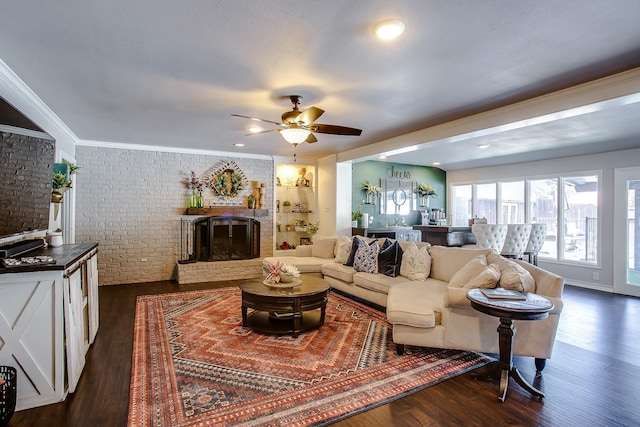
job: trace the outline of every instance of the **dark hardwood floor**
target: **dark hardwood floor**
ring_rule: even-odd
[[[533,359],[517,357],[515,361],[523,375],[547,394],[543,401],[531,397],[511,379],[505,404],[497,401],[498,385],[496,381],[476,381],[467,373],[391,403],[351,417],[335,424],[342,427],[379,426],[624,426],[640,425],[640,299],[565,286],[564,305],[553,356],[540,377],[536,378]],[[87,353],[87,363],[76,391],[61,403],[17,412],[8,426],[70,426],[111,427],[126,426],[127,422],[135,301],[137,295],[153,294],[219,287],[224,285],[214,283],[179,286],[172,282],[100,287],[100,328],[95,342]]]

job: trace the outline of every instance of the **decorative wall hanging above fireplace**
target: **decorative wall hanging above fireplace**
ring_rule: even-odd
[[[249,187],[249,182],[246,176],[240,167],[233,161],[221,161],[203,173],[202,178],[206,185],[211,188],[214,193],[218,196],[227,199],[235,198],[241,195],[241,192]]]

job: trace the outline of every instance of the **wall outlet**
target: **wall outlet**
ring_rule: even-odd
[[[595,271],[593,272],[592,273],[592,279],[595,280],[600,280],[599,276],[599,272]]]

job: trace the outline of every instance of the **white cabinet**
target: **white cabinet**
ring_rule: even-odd
[[[20,410],[61,401],[65,395],[64,339],[63,298],[63,280],[61,272],[25,272],[25,273],[0,274],[0,364],[12,366],[17,369],[17,386],[18,396],[16,409]]]
[[[16,409],[21,410],[63,401],[68,393],[74,391],[85,364],[85,355],[97,332],[99,311],[97,293],[97,250],[94,245],[65,245],[61,248],[56,248],[58,255],[54,255],[62,265],[59,269],[45,269],[41,271],[7,272],[0,273],[0,364],[17,368],[18,394]],[[72,262],[61,261],[65,255],[66,247],[77,247],[70,255]]]

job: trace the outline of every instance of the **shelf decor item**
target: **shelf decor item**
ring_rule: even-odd
[[[382,188],[368,181],[367,181],[362,185],[362,190],[365,194],[366,198],[366,204],[376,204],[378,196],[382,192]]]
[[[274,285],[274,284],[287,283],[294,284],[291,286],[297,286],[302,283],[297,279],[301,276],[298,270],[295,266],[286,264],[278,260],[277,264],[267,266],[268,274],[265,279],[264,283]]]
[[[289,213],[291,210],[291,202],[287,200],[284,200],[282,204],[284,214],[285,213]]]
[[[251,209],[256,209],[256,206],[257,202],[256,197],[252,194],[250,194],[247,198],[248,208]]]
[[[431,185],[422,183],[420,183],[414,192],[419,196],[419,200],[420,206],[425,207],[429,207],[429,199],[432,197],[438,197],[436,192]]]

